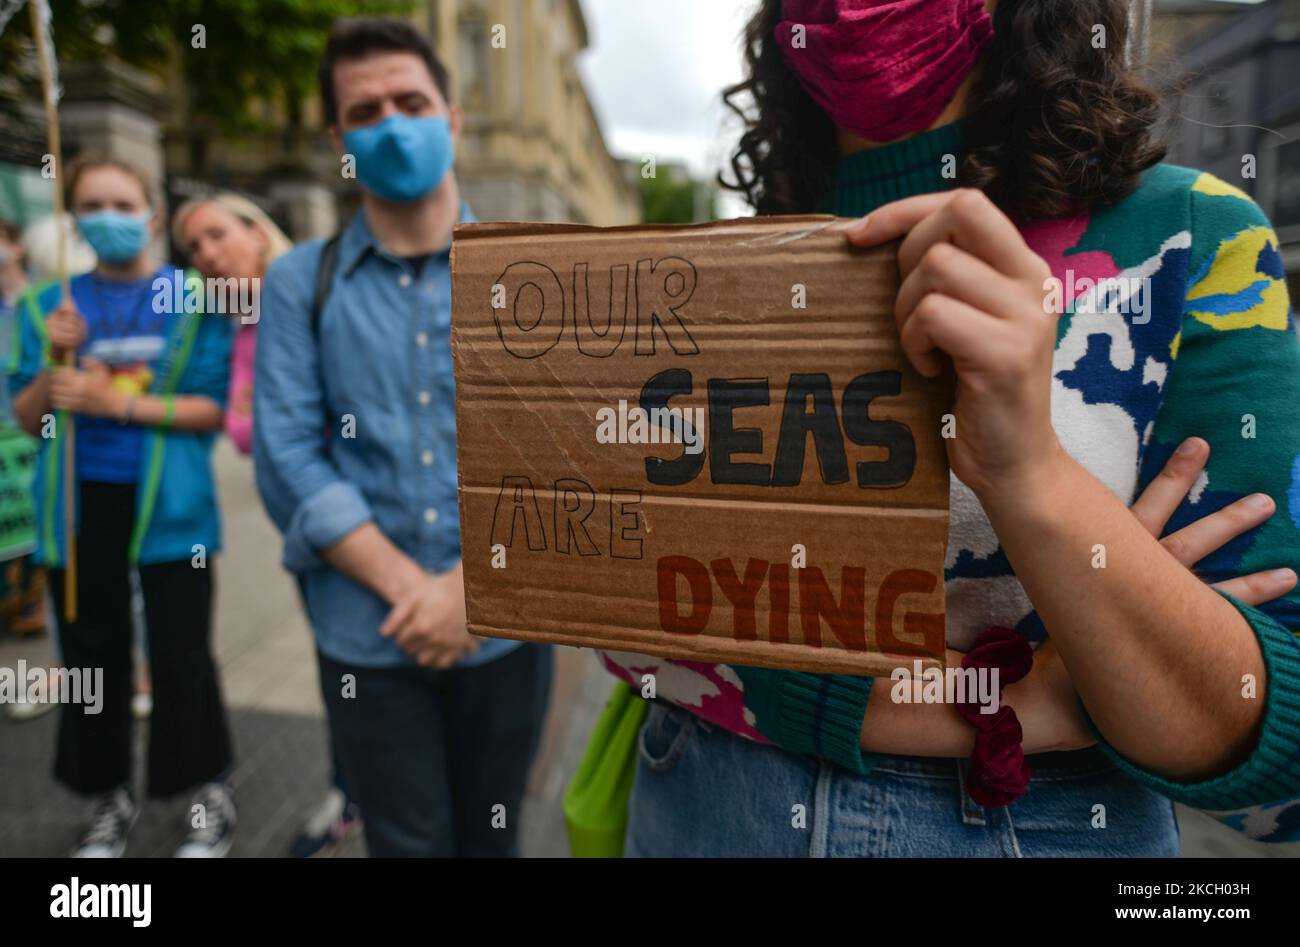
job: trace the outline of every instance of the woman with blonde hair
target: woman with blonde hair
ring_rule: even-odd
[[[243,294],[238,281],[250,281],[253,312],[241,314],[241,324],[234,338],[229,393],[225,429],[239,450],[246,455],[251,451],[253,369],[256,345],[256,325],[260,315],[256,309],[261,279],[270,263],[293,246],[291,241],[266,213],[249,199],[230,192],[219,192],[186,201],[175,213],[172,226],[175,245],[184,250],[205,278],[223,280],[231,291]]]
[[[253,312],[243,315],[234,342],[225,430],[243,455],[251,452],[252,426],[252,400],[257,324],[261,316],[256,307],[261,292],[253,291],[247,296],[240,281],[249,280],[258,291],[268,264],[292,247],[291,241],[266,213],[250,200],[229,191],[191,199],[179,207],[173,218],[173,238],[205,278],[225,280],[228,291],[254,300]],[[325,799],[308,814],[304,825],[291,844],[290,854],[301,857],[326,854],[359,828],[359,810],[350,800],[338,768],[334,765],[334,782]]]

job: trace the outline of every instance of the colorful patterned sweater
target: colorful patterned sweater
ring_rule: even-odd
[[[1052,396],[1053,425],[1066,451],[1130,505],[1183,439],[1196,434],[1212,445],[1208,467],[1167,528],[1177,529],[1255,491],[1267,493],[1278,502],[1275,516],[1198,563],[1195,571],[1208,582],[1278,567],[1300,568],[1300,342],[1293,327],[1279,245],[1266,217],[1247,195],[1208,174],[1163,164],[1148,171],[1137,191],[1118,205],[1076,217],[1025,226],[1021,232],[1067,287],[1085,291],[1081,298],[1069,301],[1059,325]],[[655,674],[657,694],[730,731],[866,773],[877,760],[859,749],[859,735],[873,679],[754,669],[605,651],[605,667],[640,689],[643,674]],[[1100,747],[1134,778],[1177,801],[1205,810],[1252,837],[1280,841],[1300,836],[1300,591],[1256,609],[1232,600],[1257,634],[1269,674],[1262,730],[1252,756],[1225,775],[1195,784],[1174,783],[1141,770],[1101,740]],[[989,625],[1013,626],[1034,644],[1044,640],[1044,630],[973,492],[953,477],[945,578],[948,646],[963,651]],[[960,150],[959,128],[948,126],[904,142],[846,157],[836,168],[835,188],[826,210],[845,216],[862,216],[888,201],[952,186],[942,175],[943,158]]]

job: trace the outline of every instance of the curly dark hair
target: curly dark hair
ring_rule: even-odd
[[[1159,100],[1126,59],[1127,5],[1123,0],[1000,0],[994,12],[995,37],[982,58],[970,91],[963,134],[965,151],[958,171],[958,185],[980,189],[1008,213],[1024,220],[1043,219],[1117,202],[1135,190],[1142,172],[1163,159],[1167,148],[1157,139]],[[781,17],[781,0],[763,0],[743,32],[747,78],[723,91],[723,101],[746,126],[730,162],[734,181],[718,175],[721,186],[742,193],[758,213],[798,213],[818,209],[828,191],[837,150],[837,131],[830,118],[816,105],[786,64],[774,33]],[[1093,46],[1096,25],[1106,27],[1103,48]]]

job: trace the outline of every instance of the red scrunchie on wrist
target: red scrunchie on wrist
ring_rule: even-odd
[[[976,695],[967,694],[968,700],[957,704],[955,709],[977,730],[966,781],[966,788],[972,800],[983,807],[999,807],[1009,805],[1027,792],[1031,771],[1022,749],[1023,731],[1014,709],[1001,702],[1001,688],[1025,677],[1033,666],[1033,651],[1027,641],[1013,630],[1003,627],[992,627],[980,635],[962,661],[962,667],[983,670],[997,668],[999,673],[998,711],[991,714],[982,713]]]

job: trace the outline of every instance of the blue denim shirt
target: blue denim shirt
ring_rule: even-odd
[[[377,631],[392,607],[377,594],[329,566],[318,554],[367,521],[373,521],[390,540],[425,569],[438,574],[454,567],[461,556],[458,516],[454,382],[450,344],[450,247],[428,258],[418,277],[409,261],[386,252],[375,239],[361,210],[342,234],[330,293],[314,339],[310,311],[323,242],[302,244],[273,263],[264,280],[255,367],[253,452],[258,487],[270,516],[284,535],[283,566],[300,576],[319,650],[337,661],[371,667],[413,665],[408,654]],[[514,640],[486,639],[462,665],[488,662],[519,646]],[[462,208],[462,221],[474,219]]]

